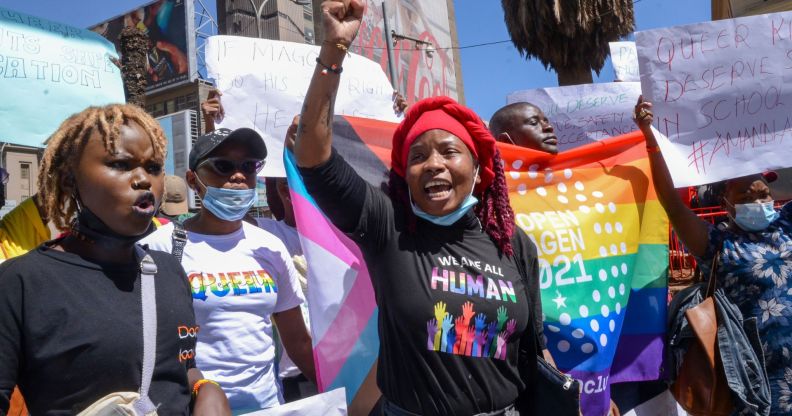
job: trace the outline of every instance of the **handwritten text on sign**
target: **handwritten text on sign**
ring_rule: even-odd
[[[111,43],[92,32],[24,14],[0,7],[0,89],[3,93],[3,99],[0,103],[0,141],[39,147],[67,117],[91,105],[100,105],[125,102],[123,88],[119,71],[108,57],[118,57]]]
[[[214,36],[208,40],[206,57],[209,76],[215,79],[222,94],[225,117],[217,126],[229,128],[252,127],[264,136],[269,156],[261,176],[284,177],[285,172],[281,158],[285,133],[294,116],[300,114],[307,90],[315,68],[319,50],[318,46],[287,42],[230,36]],[[351,53],[344,61],[335,107],[335,114],[397,121],[392,105],[392,87],[380,67],[375,62]],[[339,75],[327,74],[334,77]]]
[[[792,12],[778,13],[654,30],[636,33],[640,72],[648,75],[642,78],[644,98],[654,103],[655,125],[662,135],[660,144],[677,186],[690,186],[760,172],[766,169],[792,166],[792,112],[792,89],[788,86],[792,75]]]
[[[633,107],[640,93],[640,84],[633,82],[590,84],[519,91],[510,94],[507,98],[507,103],[528,102],[539,107],[552,123],[559,141],[559,150],[566,150],[593,142],[627,133],[636,129],[632,116]]]
[[[615,74],[615,79],[619,81],[636,82],[640,82],[640,76],[635,42],[609,42],[611,60]]]

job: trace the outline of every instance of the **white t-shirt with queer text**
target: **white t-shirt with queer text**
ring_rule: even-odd
[[[298,233],[296,228],[290,226],[283,221],[270,218],[256,218],[259,227],[271,233],[280,239],[284,244],[289,253],[292,257],[302,255],[303,253]]]
[[[243,222],[243,226],[234,233],[223,235],[208,235],[189,232],[182,260],[192,291],[196,322],[200,326],[195,360],[204,377],[218,382],[225,392],[233,411],[250,411],[276,406],[282,401],[275,378],[272,314],[299,307],[304,301],[292,260],[283,243],[271,233]],[[172,253],[173,223],[162,227],[140,242],[153,249]]]

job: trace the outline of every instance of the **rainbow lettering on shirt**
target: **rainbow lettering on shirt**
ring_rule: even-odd
[[[277,293],[277,286],[269,273],[264,270],[257,270],[255,271],[238,271],[230,272],[204,273],[194,272],[189,274],[188,278],[191,287],[193,299],[206,301],[210,294],[216,297],[224,297],[231,294],[234,296],[241,296],[259,293]]]
[[[431,287],[434,290],[441,290],[445,292],[450,292],[471,297],[478,297],[489,300],[499,300],[505,302],[517,303],[515,290],[511,281],[505,281],[501,279],[494,279],[480,275],[474,276],[465,272],[442,269],[438,267],[432,268]]]

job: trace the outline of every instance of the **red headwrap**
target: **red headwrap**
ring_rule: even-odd
[[[424,99],[416,103],[408,109],[404,119],[394,132],[392,144],[391,166],[395,173],[405,178],[407,156],[411,145],[419,136],[429,130],[438,129],[446,131],[458,137],[468,148],[479,163],[480,184],[476,186],[476,193],[490,187],[494,179],[493,158],[495,151],[495,140],[483,122],[475,112],[448,97],[441,96]]]

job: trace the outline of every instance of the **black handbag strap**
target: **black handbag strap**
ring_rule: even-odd
[[[174,226],[172,236],[172,249],[171,254],[176,258],[179,263],[181,263],[183,255],[184,248],[186,244],[187,240],[187,235],[186,231],[182,222],[177,221],[173,221]]]
[[[534,335],[534,342],[537,355],[543,358],[542,345],[539,339],[539,335],[534,328],[534,320],[538,318],[534,316],[533,302],[535,301],[531,296],[530,289],[529,291],[530,284],[527,271],[525,266],[523,253],[522,250],[522,244],[517,244],[517,236],[518,230],[515,230],[512,239],[513,256],[527,297],[531,302],[529,310],[530,321],[529,326],[530,324]],[[518,252],[518,247],[520,248]]]

